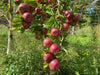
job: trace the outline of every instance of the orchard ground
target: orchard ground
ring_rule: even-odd
[[[10,51],[10,52],[9,56],[6,56],[7,42],[7,38],[8,30],[6,26],[2,24],[0,26],[0,73],[9,74],[24,74],[22,73],[28,74],[29,72],[29,75],[31,74],[36,75],[43,75],[41,74],[47,75],[47,74],[49,75],[49,71],[44,70],[42,65],[43,63],[43,59],[41,54],[43,49],[42,42],[41,40],[36,40],[34,37],[35,34],[29,33],[27,29],[23,34],[21,33],[14,33],[14,50]],[[73,75],[78,73],[81,72],[80,74],[90,74],[95,75],[100,72],[100,65],[99,67],[100,59],[100,32],[100,25],[97,25],[96,30],[96,38],[97,38],[94,42],[92,39],[93,37],[91,27],[89,26],[84,27],[80,29],[76,29],[75,34],[76,35],[73,35],[69,34],[66,38],[67,42],[69,43],[68,48],[68,55],[65,57],[67,58],[63,57],[61,58],[66,61],[63,63],[67,65],[63,67],[62,70],[59,71],[55,74],[60,75],[64,75],[68,74],[69,75]]]

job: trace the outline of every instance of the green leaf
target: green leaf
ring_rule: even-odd
[[[44,61],[43,66],[44,69],[49,66],[49,63],[45,62]]]
[[[47,10],[46,13],[48,13],[48,14],[53,16],[54,14],[54,12],[49,10]]]

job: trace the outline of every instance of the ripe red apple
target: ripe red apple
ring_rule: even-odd
[[[63,8],[62,13],[66,13],[64,12],[68,10],[64,9]]]
[[[23,13],[28,12],[29,7],[24,3],[21,3],[18,7],[19,11],[23,14]]]
[[[60,47],[56,44],[52,44],[50,47],[50,52],[53,54],[57,54],[59,51]]]
[[[29,6],[29,12],[32,13],[34,12],[35,8],[35,7],[29,5],[28,8]]]
[[[16,4],[20,5],[19,4],[22,2],[20,0],[16,0]]]
[[[52,42],[50,38],[46,38],[45,40],[44,38],[43,45],[46,47],[50,47],[52,44]]]
[[[47,6],[47,4],[43,4],[43,6]]]
[[[30,24],[26,22],[24,22],[22,27],[25,29],[28,29],[30,26]]]
[[[69,19],[73,18],[73,14],[72,11],[68,10],[66,10],[64,14],[64,17],[68,19]]]
[[[56,3],[53,5],[54,9],[57,9],[58,7],[58,5]]]
[[[27,12],[26,11],[23,15],[23,19],[27,22],[31,22],[33,19],[33,15],[31,13]]]
[[[19,14],[19,11],[17,9],[15,13],[18,14]]]
[[[63,23],[62,28],[64,30],[68,30],[69,24],[67,23]]]
[[[43,54],[43,57],[44,61],[49,62],[53,59],[53,55],[49,52],[47,52]]]
[[[42,12],[41,15],[41,17],[46,17],[46,12]]]
[[[42,9],[38,7],[36,8],[35,9],[35,13],[37,14],[41,14]]]
[[[53,59],[49,64],[49,68],[52,70],[58,70],[60,66],[60,65],[57,59]]]
[[[74,21],[79,21],[80,19],[80,15],[77,13],[75,13],[75,16],[73,18]]]
[[[11,7],[9,9],[11,13],[13,11],[13,7]]]
[[[47,70],[49,70],[50,69],[48,65],[47,67],[44,68]]]
[[[71,24],[73,23],[73,19],[70,19],[66,21],[66,23]]]
[[[41,30],[43,35],[46,35],[48,31],[47,28],[42,28],[42,30]]]
[[[55,0],[48,0],[48,4],[49,2],[50,4],[55,2]]]
[[[43,35],[38,35],[38,33],[35,33],[35,38],[38,40],[42,39]]]
[[[59,37],[60,35],[60,30],[57,28],[52,28],[51,31],[51,35],[55,38]]]

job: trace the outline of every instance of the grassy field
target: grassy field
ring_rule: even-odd
[[[14,33],[14,50],[10,51],[11,52],[8,56],[6,55],[7,43],[7,38],[8,30],[5,25],[0,25],[0,74],[3,75],[50,75],[51,71],[50,73],[47,69],[47,71],[43,69],[43,60],[41,54],[43,49],[42,40],[36,40],[33,33],[29,33],[28,30],[24,33],[23,34],[18,32],[16,33]],[[54,75],[88,75],[99,75],[100,67],[99,62],[100,64],[100,41],[99,43],[100,39],[100,29],[99,31],[100,25],[98,25],[96,31],[96,39],[94,42],[93,37],[94,35],[92,34],[93,32],[90,26],[82,28],[83,29],[78,29],[75,31],[75,35],[71,35],[70,33],[66,39],[69,44],[68,46],[68,50],[70,53],[71,54],[67,54],[66,57],[62,57],[63,60],[65,60],[66,65],[63,67],[58,71]]]

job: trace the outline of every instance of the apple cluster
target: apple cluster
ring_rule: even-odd
[[[49,50],[50,51],[46,51],[43,55],[43,60],[49,64],[45,69],[56,70],[58,70],[60,66],[60,64],[57,58],[56,59],[56,54],[60,54],[58,53],[62,50],[60,46],[61,46],[61,45],[57,43],[61,43],[61,40],[58,38],[61,37],[62,39],[63,35],[65,38],[67,35],[68,30],[70,25],[73,26],[77,25],[76,24],[80,19],[80,15],[77,13],[73,13],[72,11],[64,9],[58,10],[58,5],[56,1],[57,0],[40,0],[32,1],[34,6],[33,6],[23,3],[22,4],[20,0],[16,0],[16,4],[18,5],[18,10],[15,11],[16,15],[22,15],[21,19],[24,19],[22,20],[23,22],[22,26],[19,26],[24,29],[28,29],[30,26],[30,30],[34,32],[35,32],[35,38],[39,40],[43,38],[43,36],[45,36],[43,42],[43,46]],[[49,27],[45,28],[47,27],[43,26],[50,23],[46,22],[48,23],[44,23],[49,20],[48,19],[52,17],[54,16],[55,21],[57,21],[62,20],[62,21],[58,23],[54,22],[53,22],[54,24]],[[48,13],[51,9],[47,8],[48,6],[53,7],[53,8],[52,12],[56,15],[50,15],[52,14]],[[64,15],[64,18],[60,17],[57,17],[58,14],[62,15],[63,17]],[[56,42],[52,39],[57,39],[57,42]],[[35,2],[36,6],[34,4]],[[37,22],[34,22],[35,21]],[[32,24],[33,23],[35,24]]]
[[[62,10],[62,14],[63,13],[65,18],[67,19],[66,23],[63,24],[69,24],[73,26],[75,26],[80,19],[80,15],[78,13],[74,13],[73,15],[73,12],[69,10]]]
[[[53,56],[59,52],[60,48],[58,44],[54,43],[53,44],[50,38],[45,38],[47,39],[44,39],[43,43],[44,47],[45,47],[49,48],[49,52],[45,52],[43,55],[43,58],[45,62],[49,62],[49,66],[45,67],[45,69],[56,70],[58,70],[60,65],[57,59],[54,59]]]

